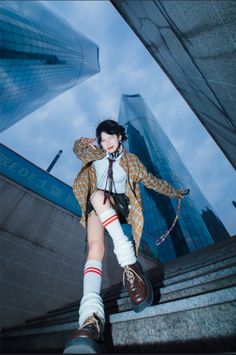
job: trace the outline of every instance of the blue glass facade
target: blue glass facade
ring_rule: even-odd
[[[6,129],[58,95],[94,74],[100,71],[98,46],[69,25],[66,21],[53,12],[44,3],[37,1],[0,1],[0,132]]]
[[[157,258],[164,262],[186,254],[209,245],[218,240],[224,239],[230,236],[216,215],[209,203],[205,198],[184,165],[175,149],[140,95],[122,95],[119,116],[119,122],[126,127],[128,135],[128,150],[133,153],[137,154],[149,171],[157,177],[165,180],[171,184],[174,188],[190,188],[191,194],[186,198],[182,200],[180,217],[175,227],[164,243],[159,246],[154,242],[169,229],[175,217],[177,209],[177,199],[172,199],[147,189],[141,185],[144,216],[144,229],[141,244],[141,248],[144,253]]]

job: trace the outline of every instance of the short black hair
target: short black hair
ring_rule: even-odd
[[[110,135],[117,134],[115,135],[120,136],[122,137],[121,140],[123,143],[127,138],[127,134],[126,136],[125,128],[117,123],[116,121],[109,119],[104,121],[103,121],[97,126],[96,131],[96,136],[98,144],[101,145],[101,133],[104,132]]]

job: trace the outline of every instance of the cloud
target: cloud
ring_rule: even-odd
[[[82,127],[85,127],[88,119],[85,111],[79,111],[77,100],[73,91],[70,90],[45,105],[6,131],[2,135],[2,142],[7,145],[10,141],[10,147],[22,155],[41,167],[46,168],[60,148],[61,149],[65,150],[67,155],[68,161],[70,161],[72,157],[72,146],[75,139],[80,135],[80,131]],[[60,160],[66,162],[64,152]],[[61,173],[58,178],[64,178]]]
[[[55,9],[55,11],[92,40],[100,46],[100,56],[101,72],[97,74],[56,98],[1,134],[2,142],[45,170],[60,148],[63,153],[52,171],[53,175],[67,183],[71,184],[81,164],[72,151],[72,147],[75,139],[81,136],[93,136],[97,123],[109,116],[117,117],[119,108],[121,93],[132,94],[140,93],[177,150],[184,163],[218,214],[228,227],[231,233],[236,233],[236,225],[235,218],[231,217],[234,210],[231,201],[236,197],[236,188],[233,180],[235,173],[219,149],[175,88],[127,24],[114,8],[109,1],[50,1],[49,6]]]
[[[91,1],[93,0],[85,1],[56,1],[46,1],[49,7],[53,9],[60,16],[64,18],[77,30],[81,32],[89,38],[96,42],[101,33],[106,32],[106,29],[111,25],[113,18],[114,14],[113,7],[109,1]]]

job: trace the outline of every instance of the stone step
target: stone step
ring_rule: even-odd
[[[160,288],[160,291],[158,288],[154,288],[154,304],[167,302],[183,298],[206,293],[212,291],[221,289],[227,287],[236,285],[236,266],[234,266],[226,269],[217,271],[210,274],[192,279],[176,284]],[[114,309],[116,309],[120,312],[133,309],[132,308],[131,302],[127,292],[124,296],[110,302],[106,302],[106,312],[112,314]]]
[[[207,293],[203,295],[196,296],[170,302],[150,307],[139,313],[131,311],[110,315],[110,323],[106,328],[106,348],[105,352],[113,353],[132,352],[164,352],[209,351],[211,346],[212,338],[218,345],[218,351],[234,351],[232,339],[236,331],[236,317],[234,309],[236,298],[236,287],[229,287],[229,288]],[[78,322],[54,325],[49,327],[37,328],[29,330],[22,330],[20,337],[18,332],[12,332],[5,337],[3,343],[2,350],[9,352],[30,352],[61,352],[71,335],[72,330],[76,328]],[[112,334],[113,343],[109,342]]]
[[[215,312],[218,304],[226,312],[228,308],[232,309],[227,290],[233,290],[235,286],[236,274],[235,270],[236,264],[236,238],[231,238],[232,240],[222,243],[218,243],[205,249],[177,259],[163,266],[159,265],[154,269],[147,273],[154,287],[155,298],[154,305],[143,312],[158,309],[157,313],[152,316],[157,319],[160,310],[160,317],[167,317],[167,314],[163,313],[164,306],[171,309],[171,316],[168,312],[168,316],[172,321],[172,327],[179,326],[174,314],[180,314],[181,323],[184,313],[189,312],[197,319],[198,313],[204,315],[202,308],[210,307],[210,311]],[[29,321],[19,326],[3,331],[2,336],[4,347],[8,352],[23,351],[57,352],[63,349],[66,342],[71,335],[72,331],[78,327],[78,314],[79,302],[73,302],[65,307],[49,312],[45,315]],[[132,314],[136,315],[131,309],[130,301],[126,291],[123,288],[121,284],[112,287],[112,291],[104,290],[104,300],[107,317],[114,321],[111,325],[112,329],[120,323],[124,322],[132,328],[136,324],[136,320],[129,319],[117,321],[117,318],[112,318],[113,315],[117,316],[117,312],[121,312],[118,315],[123,316]],[[127,352],[134,349],[134,344],[128,344],[126,345],[117,343],[115,348],[108,342],[108,353],[112,348],[112,353],[123,349]],[[182,309],[183,304],[190,305],[189,301],[200,300],[204,300],[205,295],[208,302],[205,306],[198,306],[193,302],[193,309],[188,308]],[[167,344],[163,338],[158,345],[161,349],[165,349],[164,345],[175,344],[174,338]],[[148,349],[153,351],[152,345],[147,341],[138,350]],[[208,304],[213,294],[218,301],[222,295],[221,302],[218,303]],[[146,313],[145,317],[140,319],[144,322],[147,315],[147,323],[152,317]],[[209,345],[209,336],[212,337],[211,332],[205,334]],[[107,326],[108,335],[111,331],[108,321]],[[230,338],[232,334],[230,332],[229,339],[229,343],[232,344]],[[193,338],[195,342],[199,343],[198,339]],[[185,343],[189,341],[187,336]],[[177,305],[175,310],[173,305]],[[160,286],[160,294],[158,290]],[[177,344],[177,348],[181,345]]]
[[[236,257],[236,237],[231,238],[223,243],[220,242],[218,243],[195,252],[178,258],[170,262],[165,264],[161,264],[155,268],[149,271],[149,276],[154,272],[155,277],[163,279],[170,279],[176,276],[181,278],[183,274],[194,272],[198,269],[202,269],[202,267],[214,267],[215,263],[222,262],[227,258],[232,258]]]
[[[76,326],[72,324],[68,323],[68,324],[51,327],[45,331],[42,329],[35,329],[33,333],[29,333],[25,332],[25,334],[21,336],[16,335],[11,337],[5,336],[1,340],[1,353],[21,353],[33,354],[38,353],[42,354],[53,353],[58,353],[62,354],[65,346],[72,334],[73,330]]]
[[[222,260],[207,264],[199,266],[199,267],[193,270],[184,272],[176,276],[168,277],[164,277],[163,282],[164,285],[167,286],[181,282],[184,280],[189,280],[193,278],[197,277],[201,275],[206,275],[212,272],[214,272],[218,270],[224,270],[224,268],[228,267],[232,267],[236,265],[236,255],[230,257],[226,257]]]
[[[154,288],[163,285],[165,286],[170,285],[174,282],[180,282],[184,278],[195,277],[196,269],[196,265],[198,268],[198,273],[207,272],[208,268],[213,269],[215,268],[215,263],[219,263],[218,267],[220,267],[220,263],[222,262],[222,266],[227,264],[230,260],[230,255],[235,256],[236,261],[236,238],[231,238],[222,244],[222,242],[217,243],[204,249],[191,254],[191,259],[190,255],[184,256],[177,259],[165,265],[163,270],[160,271],[161,265],[157,265],[157,270],[152,270],[148,273],[148,276],[151,281]],[[79,302],[75,302],[59,309],[48,312],[47,314],[37,318],[37,319],[27,321],[27,323],[32,323],[55,316],[60,318],[60,314],[70,313],[77,310],[79,306]],[[107,302],[111,301],[112,299],[116,301],[119,298],[123,298],[127,296],[127,293],[121,284],[116,286],[112,287],[112,291],[105,290],[104,295],[104,301]],[[212,258],[212,255],[207,255],[207,264],[202,265],[202,261],[198,261],[200,257],[202,260],[202,256],[207,250],[210,254],[215,254],[215,248],[218,251],[220,248],[221,254],[216,258]],[[183,267],[183,263],[185,259],[189,259],[193,260],[198,259],[197,264],[192,262],[192,265],[187,264],[188,267]],[[226,254],[229,260],[224,260]],[[174,270],[170,271],[174,266]],[[224,251],[222,254],[222,247]],[[214,263],[212,265],[213,259]]]
[[[186,287],[185,285],[192,283],[192,279],[196,278],[195,284],[198,283],[206,277],[206,281],[211,278],[218,277],[222,274],[226,274],[228,270],[227,266],[232,267],[236,266],[236,257],[230,257],[220,261],[216,262],[203,267],[196,270],[187,272],[174,277],[168,278],[161,280],[159,277],[160,274],[158,270],[157,274],[158,276],[156,281],[155,276],[156,272],[152,269],[148,274],[154,289],[159,289],[161,286],[162,294],[163,295],[172,291],[171,290],[175,291],[182,288]],[[49,312],[45,315],[28,321],[20,327],[28,327],[48,320],[57,319],[68,319],[67,314],[74,319],[73,314],[76,314],[76,318],[78,313],[79,302],[74,302],[65,307]],[[122,303],[126,304],[125,308],[126,310],[130,302],[122,301],[129,297],[128,296],[127,292],[121,284],[114,287],[112,287],[113,293],[105,292],[104,298],[104,302],[110,309],[112,304],[114,308],[117,304],[118,299],[119,309],[123,310],[120,308]],[[213,276],[206,276],[211,273],[213,273]],[[215,275],[214,270],[219,270]],[[117,289],[115,293],[114,291],[115,287]],[[232,273],[233,268],[230,272]]]
[[[167,278],[170,278],[181,274],[193,271],[204,266],[207,266],[224,260],[227,255],[227,259],[228,258],[236,256],[236,242],[233,248],[231,248],[232,245],[229,246],[230,249],[228,250],[221,249],[220,253],[216,256],[211,253],[207,254],[207,251],[205,251],[204,258],[199,259],[196,255],[193,255],[198,252],[193,253],[192,258],[193,259],[189,259],[189,255],[185,257],[181,257],[177,259],[173,262],[168,263],[164,265],[165,275],[163,275]],[[184,261],[186,261],[185,258],[188,259],[188,262],[183,264]]]
[[[164,280],[163,283],[164,287],[163,288],[163,293],[167,293],[188,287],[203,283],[220,278],[231,275],[236,273],[236,258],[228,260],[225,263],[221,262],[216,264],[214,269],[209,269],[202,268],[198,273],[199,269],[195,274],[185,274],[183,278],[177,282],[175,277],[175,280],[171,279]]]
[[[110,322],[113,345],[110,349],[116,352],[156,352],[187,351],[191,352],[198,351],[212,351],[212,344],[214,343],[219,351],[235,351],[235,343],[233,339],[236,333],[236,315],[235,311],[236,291],[236,286],[200,295],[153,306],[146,309],[142,312],[138,313],[131,311],[110,315]]]
[[[178,264],[179,269],[185,268],[187,266],[193,264],[191,263],[207,262],[209,257],[213,259],[215,258],[216,259],[224,257],[225,255],[229,255],[232,251],[235,255],[236,249],[236,238],[235,236],[226,240],[218,242],[202,249],[197,250],[192,253],[182,256],[170,261],[165,264],[166,269],[175,269],[175,265]]]
[[[163,303],[182,298],[202,294],[211,291],[216,290],[235,285],[236,283],[236,264],[227,268],[224,268],[211,273],[175,284],[163,287],[161,287],[160,292],[158,288],[154,290],[154,303]],[[47,327],[54,325],[63,323],[76,322],[78,319],[78,313],[79,303],[77,306],[73,305],[73,307],[68,310],[60,310],[60,312],[52,314],[48,314],[43,317],[35,319],[22,325],[19,327],[9,329],[8,334],[12,331],[15,333],[18,329],[18,335],[22,330],[29,329]],[[118,298],[111,301],[104,301],[106,312],[108,315],[118,311],[120,312],[124,311],[131,310],[132,306],[127,292],[125,292],[122,298]]]
[[[182,267],[181,262],[181,260],[173,265],[172,264],[171,269],[168,264],[165,264],[163,270],[163,279],[169,279],[171,280],[176,277],[181,277],[182,279],[182,275],[190,274],[192,273],[194,274],[197,270],[201,271],[204,268],[215,268],[215,265],[226,262],[227,264],[227,259],[236,259],[236,250],[229,250],[231,251],[225,254],[223,253],[220,257],[214,258],[211,257],[211,254],[208,255],[207,259],[203,261],[193,262],[190,264],[186,265],[186,267]],[[151,269],[150,273],[154,271],[155,271],[155,269]]]
[[[213,272],[219,271],[218,275],[222,275],[227,273],[229,268],[236,266],[236,256],[234,256],[215,263],[216,264],[211,264],[198,269],[169,278],[163,278],[155,277],[155,270],[151,270],[147,275],[152,284],[153,288],[156,289],[173,285],[173,286],[179,284],[179,288],[183,287],[182,286],[182,282],[190,280],[190,283],[192,279],[197,278],[201,276],[204,277],[209,274]],[[111,302],[115,300],[120,299],[128,296],[127,292],[120,283],[120,291],[114,292],[106,292],[104,299],[107,302]],[[232,270],[229,272],[232,273]]]

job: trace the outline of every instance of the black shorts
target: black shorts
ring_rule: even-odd
[[[117,215],[118,214],[121,224],[126,224],[127,222],[127,218],[129,214],[130,210],[130,205],[129,198],[123,193],[111,193],[111,195],[114,201],[115,205],[112,204],[112,206],[116,211]],[[87,202],[86,211],[86,218],[88,217],[90,213],[94,210],[90,200],[90,197]]]

